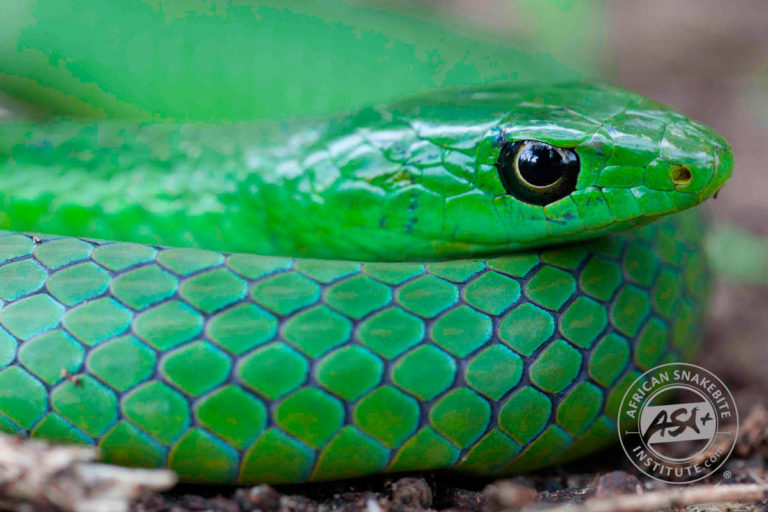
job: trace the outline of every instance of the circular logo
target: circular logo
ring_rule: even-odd
[[[621,402],[617,422],[620,440],[625,453],[637,468],[649,477],[669,483],[682,484],[702,479],[716,471],[727,459],[735,445],[738,429],[738,413],[731,393],[718,377],[702,367],[684,363],[671,363],[655,367],[637,378],[626,391]]]

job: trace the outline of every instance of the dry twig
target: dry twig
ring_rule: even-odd
[[[736,484],[732,485],[715,485],[699,486],[682,489],[667,489],[641,494],[615,496],[610,499],[596,499],[588,500],[582,503],[572,503],[545,508],[536,507],[537,512],[646,512],[675,507],[682,507],[709,503],[732,502],[756,502],[768,499],[768,486],[760,484]]]
[[[60,509],[75,512],[120,512],[127,511],[132,500],[145,496],[150,493],[167,489],[176,484],[176,475],[170,471],[127,468],[95,463],[96,451],[93,447],[55,445],[35,440],[28,440],[0,434],[0,498],[6,507],[8,503],[31,503],[39,507]]]

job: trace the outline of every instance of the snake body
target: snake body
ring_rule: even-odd
[[[103,461],[127,465],[173,468],[185,480],[221,482],[297,482],[348,477],[380,472],[450,468],[477,474],[520,472],[577,457],[615,440],[615,419],[624,390],[642,371],[657,364],[692,357],[700,345],[708,287],[706,267],[699,245],[702,228],[699,216],[682,214],[636,230],[565,248],[491,258],[427,263],[366,263],[269,257],[9,233],[0,236],[2,303],[0,310],[0,426],[4,431],[68,443],[97,444]]]
[[[0,429],[56,441],[98,445],[101,460],[126,465],[173,468],[185,480],[219,482],[304,482],[396,471],[451,468],[476,475],[520,472],[580,456],[614,440],[616,411],[624,390],[640,372],[659,363],[692,358],[700,346],[710,280],[700,245],[705,221],[693,207],[717,192],[730,176],[733,158],[725,141],[713,131],[653,101],[615,87],[575,83],[563,85],[489,86],[433,92],[326,118],[289,122],[61,121],[0,123],[0,250]],[[546,157],[569,159],[568,176],[542,187],[521,185],[520,155],[541,147]]]
[[[254,123],[227,125],[63,121],[46,125],[9,122],[0,127],[3,223],[10,231],[0,237],[0,416],[4,430],[62,441],[98,444],[103,461],[174,468],[184,479],[226,482],[294,482],[348,477],[383,471],[448,468],[477,473],[509,473],[565,460],[612,440],[618,398],[641,369],[694,354],[699,343],[708,283],[699,244],[702,231],[699,215],[682,213],[626,233],[604,234],[692,206],[716,192],[731,173],[730,150],[713,131],[640,96],[611,87],[577,84],[530,88],[510,87],[424,95],[298,128],[269,129]],[[546,206],[523,202],[503,188],[499,167],[507,143],[532,139],[575,150],[581,161],[575,190]],[[595,241],[534,249],[585,238]],[[22,234],[31,229],[60,236]],[[679,165],[689,171],[680,183]]]

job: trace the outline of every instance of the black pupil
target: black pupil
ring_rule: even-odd
[[[570,162],[565,162],[562,154],[553,147],[543,143],[532,142],[525,145],[519,153],[517,162],[518,170],[522,178],[531,185],[539,187],[543,187],[551,185],[559,180],[565,172]]]

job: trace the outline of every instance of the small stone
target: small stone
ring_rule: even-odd
[[[238,489],[234,495],[235,500],[243,511],[276,512],[280,511],[280,500],[281,494],[273,488],[268,485],[260,485],[246,489]]]
[[[637,477],[622,471],[614,471],[601,476],[598,480],[595,495],[595,499],[609,499],[618,495],[631,494],[639,494],[643,491],[641,484]]]
[[[503,510],[521,507],[533,502],[538,501],[538,494],[530,482],[523,478],[517,478],[513,479],[501,480],[486,487],[483,492],[486,497],[486,512],[499,512]]]
[[[431,506],[433,498],[431,489],[427,483],[423,478],[402,478],[393,484],[392,489],[392,500],[395,505],[410,506],[427,509]]]

